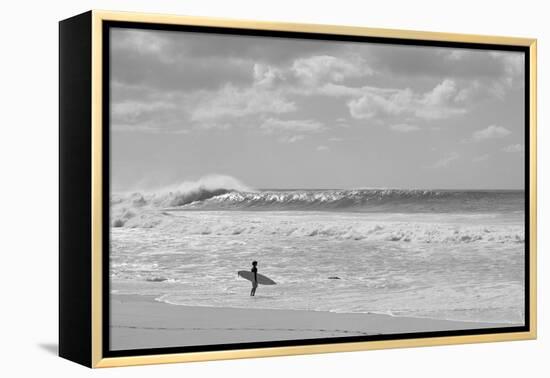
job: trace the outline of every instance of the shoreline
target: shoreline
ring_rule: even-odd
[[[152,295],[123,294],[111,294],[110,299],[111,314],[110,329],[110,350],[126,350],[201,345],[207,345],[286,340],[291,340],[420,332],[513,327],[518,324],[470,322],[395,316],[371,313],[339,313],[323,311],[226,308],[199,306],[182,306],[156,301]]]

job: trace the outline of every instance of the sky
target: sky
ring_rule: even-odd
[[[343,188],[524,189],[524,53],[482,50],[315,40],[113,28],[110,35],[111,103],[111,182],[113,191],[145,190],[175,185],[210,175],[228,175],[256,189]]]

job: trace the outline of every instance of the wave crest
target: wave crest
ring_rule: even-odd
[[[128,220],[141,213],[156,208],[180,207],[197,202],[201,202],[222,195],[238,191],[245,192],[253,192],[253,190],[238,180],[230,176],[220,175],[206,175],[195,181],[185,181],[179,184],[159,189],[152,192],[138,193],[119,193],[111,196],[111,211],[112,225],[115,227],[121,227],[125,225]]]
[[[253,192],[243,191],[234,191],[184,205],[181,209],[192,210],[297,210],[371,212],[452,212],[457,211],[474,212],[507,211],[521,210],[524,205],[524,197],[523,192],[501,191],[455,191],[406,189],[357,189],[355,190],[271,190]]]

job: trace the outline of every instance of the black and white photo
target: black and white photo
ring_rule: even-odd
[[[109,32],[109,112],[110,164],[109,222],[109,349],[116,351],[209,345],[240,345],[275,341],[320,340],[453,331],[505,330],[526,326],[526,135],[526,53],[508,48],[476,48],[399,43],[281,37],[123,27],[116,26]]]

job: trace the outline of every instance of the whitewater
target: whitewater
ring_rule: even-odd
[[[384,314],[511,324],[524,324],[524,263],[525,243],[523,191],[477,191],[402,189],[330,189],[254,190],[231,178],[208,178],[200,181],[148,192],[112,193],[110,211],[111,226],[110,273],[111,292],[152,295],[159,301],[177,305],[301,310]],[[259,288],[255,298],[248,297],[250,283],[237,277],[237,270],[249,269],[252,260],[259,261],[259,271],[277,281],[278,285]]]

